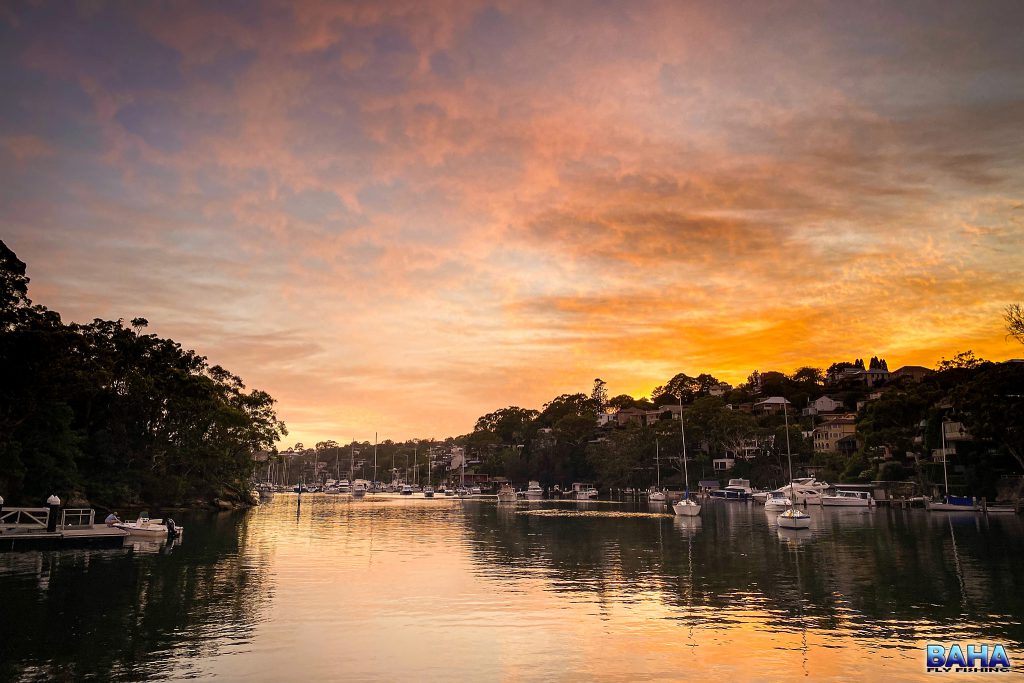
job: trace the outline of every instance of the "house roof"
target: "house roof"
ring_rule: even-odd
[[[783,397],[779,396],[773,396],[758,402],[754,405],[787,405],[791,403]]]

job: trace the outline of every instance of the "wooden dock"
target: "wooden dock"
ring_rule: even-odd
[[[121,529],[94,523],[95,512],[90,509],[59,509],[59,523],[50,524],[50,510],[46,508],[3,508],[0,512],[0,551],[52,550],[89,547],[94,548],[118,548],[123,546],[128,532]]]

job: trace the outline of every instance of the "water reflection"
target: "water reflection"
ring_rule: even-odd
[[[870,676],[923,681],[921,647],[927,639],[1004,641],[1012,654],[1024,641],[1021,554],[1024,530],[1018,517],[931,515],[921,510],[813,510],[810,531],[782,530],[760,506],[720,501],[707,504],[699,518],[674,517],[666,506],[585,501],[497,503],[477,500],[326,496],[278,496],[270,504],[247,513],[189,517],[185,541],[178,547],[0,555],[2,679],[112,678],[125,680],[219,676],[230,680],[306,678],[377,680],[471,677],[522,679],[678,680],[684,673],[745,679],[844,678],[864,669],[863,651],[885,651]]]

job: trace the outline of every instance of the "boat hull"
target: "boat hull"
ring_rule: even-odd
[[[699,515],[701,510],[701,505],[689,500],[683,500],[673,504],[673,510],[676,515],[686,517],[694,517]]]
[[[791,515],[787,513],[782,513],[777,517],[777,521],[780,528],[787,529],[809,529],[811,524],[811,519],[809,515],[801,514]]]
[[[926,507],[929,511],[950,512],[977,512],[981,509],[976,505],[967,505],[938,502],[930,502],[926,502]]]
[[[828,507],[856,507],[867,508],[873,506],[873,501],[867,499],[845,498],[839,498],[826,496],[822,498],[822,505]]]
[[[738,501],[744,502],[750,499],[750,494],[740,491],[717,490],[710,493],[710,497],[716,499]]]

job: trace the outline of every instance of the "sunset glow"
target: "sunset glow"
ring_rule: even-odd
[[[558,394],[589,390],[595,376],[606,380],[610,394],[645,395],[678,372],[706,372],[736,384],[754,370],[785,370],[878,355],[894,370],[905,363],[929,366],[966,348],[995,361],[1024,355],[1003,327],[1004,306],[1024,299],[1024,4],[968,3],[392,2],[7,3],[0,10],[0,236],[28,265],[31,298],[74,321],[146,317],[152,332],[175,339],[272,394],[294,441],[440,437],[469,432],[478,416],[508,404],[536,408]]]

